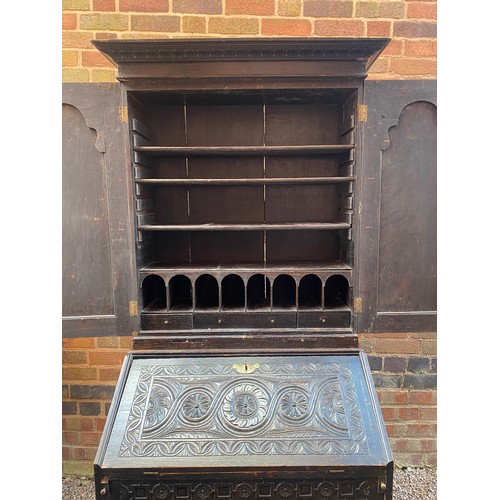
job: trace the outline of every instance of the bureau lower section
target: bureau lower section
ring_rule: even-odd
[[[95,462],[96,500],[180,500],[339,499],[390,500],[392,496],[392,457],[366,356],[363,352],[354,349],[321,355],[315,354],[286,355],[272,354],[262,356],[179,354],[144,351],[130,352],[125,360]]]

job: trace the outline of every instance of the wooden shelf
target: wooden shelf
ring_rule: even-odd
[[[312,145],[290,146],[200,146],[196,147],[144,146],[134,146],[134,151],[156,156],[196,156],[200,157],[209,156],[265,156],[328,155],[340,154],[354,149],[354,145],[350,144],[348,145]]]
[[[320,306],[301,306],[297,307],[296,305],[286,306],[262,306],[250,307],[246,309],[243,307],[221,307],[217,306],[209,307],[177,306],[173,306],[168,310],[166,306],[160,307],[155,304],[151,304],[145,307],[140,314],[155,314],[160,313],[164,314],[187,313],[208,313],[237,314],[241,313],[248,314],[266,312],[290,312],[294,313],[309,312],[315,312],[319,313],[326,312],[344,312],[351,313],[350,307],[344,303],[338,305],[323,308]]]
[[[167,179],[163,178],[159,179],[147,178],[134,180],[137,184],[152,185],[176,186],[207,185],[205,186],[219,185],[258,185],[281,184],[287,185],[300,184],[334,184],[352,181],[356,178],[352,176],[347,176],[343,177],[316,177],[294,178],[235,178],[231,179],[227,178],[203,179],[198,178],[194,179]]]
[[[241,231],[282,230],[331,230],[350,229],[352,224],[341,222],[334,223],[278,223],[256,224],[197,224],[185,225],[181,224],[175,225],[171,225],[151,224],[138,226],[138,230],[143,231]]]
[[[351,267],[341,261],[321,262],[295,262],[261,263],[220,263],[216,264],[212,263],[183,264],[169,265],[162,263],[156,263],[148,265],[140,269],[141,274],[161,273],[162,272],[179,274],[200,272],[204,273],[225,272],[236,273],[241,272],[264,273],[271,273],[280,272],[294,274],[305,272],[311,273],[332,272],[338,271],[341,272],[351,271]]]

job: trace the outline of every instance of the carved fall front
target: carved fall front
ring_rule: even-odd
[[[251,376],[243,375],[236,377],[233,365],[216,365],[210,364],[165,366],[152,364],[142,367],[120,452],[120,457],[196,456],[213,455],[218,456],[255,454],[262,455],[367,455],[369,450],[353,379],[347,363],[338,362],[333,364],[299,363],[261,364]]]

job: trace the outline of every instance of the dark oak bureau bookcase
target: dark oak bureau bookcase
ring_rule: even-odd
[[[358,347],[356,316],[360,305],[354,293],[357,272],[359,228],[354,209],[358,166],[361,162],[361,122],[365,121],[364,88],[367,70],[387,44],[387,39],[203,39],[195,40],[97,40],[93,44],[117,65],[121,91],[120,115],[128,128],[127,162],[131,220],[133,224],[140,327],[132,351],[125,360],[95,462],[96,499],[159,499],[182,500],[233,499],[392,499],[392,457],[366,356]]]

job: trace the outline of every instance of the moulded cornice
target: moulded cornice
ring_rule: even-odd
[[[271,60],[309,60],[364,61],[366,71],[390,41],[388,38],[274,38],[227,39],[198,39],[128,40],[93,40],[93,45],[109,58],[117,66],[124,63],[203,61]]]

